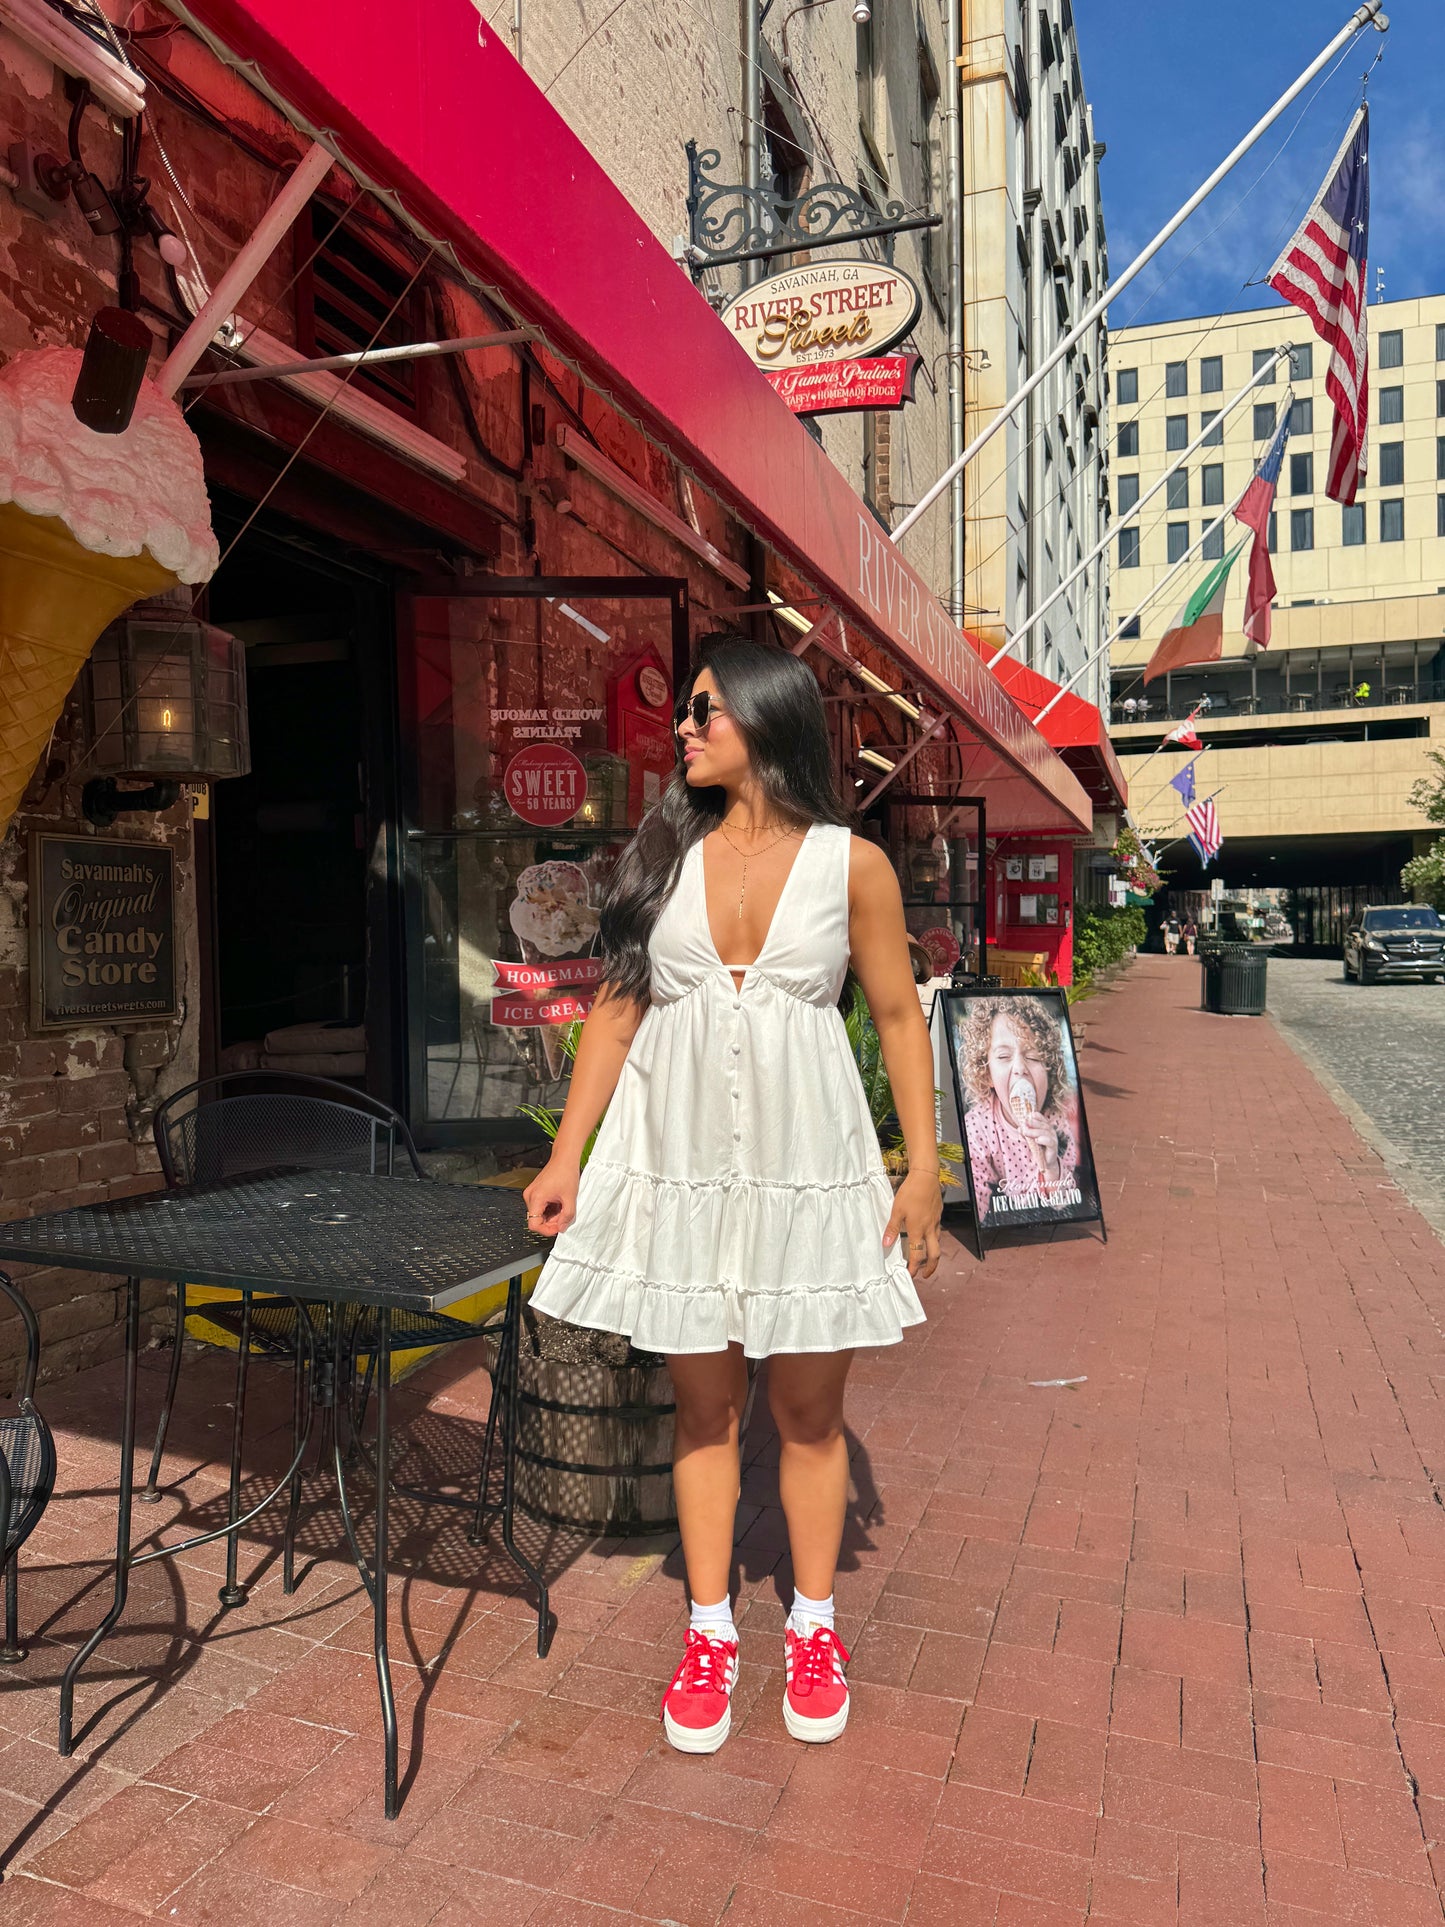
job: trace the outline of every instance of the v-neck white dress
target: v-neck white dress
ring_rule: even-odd
[[[557,1239],[531,1300],[540,1311],[575,1324],[628,1335],[638,1348],[663,1353],[709,1353],[739,1342],[748,1357],[893,1344],[924,1316],[900,1246],[882,1249],[893,1196],[837,1002],[847,970],[850,832],[841,826],[813,825],[796,855],[762,950],[739,988],[720,958],[708,922],[701,842],[691,848],[651,937],[652,1002],[639,1027],[579,1186],[577,1218]]]

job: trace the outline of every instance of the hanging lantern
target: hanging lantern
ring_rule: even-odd
[[[104,630],[88,659],[84,693],[87,765],[104,774],[86,785],[85,813],[94,821],[112,820],[117,810],[166,808],[175,800],[181,779],[220,779],[250,772],[244,646],[238,637],[189,615],[190,590],[144,602]],[[118,775],[155,778],[148,793],[120,791],[112,779]]]

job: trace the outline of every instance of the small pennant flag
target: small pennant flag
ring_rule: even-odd
[[[1186,821],[1189,825],[1190,839],[1198,853],[1202,864],[1207,867],[1222,846],[1223,839],[1213,798],[1208,798],[1192,805],[1186,812]]]
[[[1194,803],[1196,793],[1194,761],[1188,764],[1173,777],[1169,779],[1170,786],[1176,790],[1185,806]]]
[[[1162,739],[1165,746],[1175,744],[1192,751],[1202,750],[1203,745],[1194,728],[1194,719],[1198,712],[1197,708]]]
[[[1144,670],[1143,680],[1145,684],[1173,669],[1187,665],[1218,660],[1223,652],[1223,603],[1229,572],[1245,545],[1242,541],[1223,558],[1217,562],[1189,598],[1161,639]]]

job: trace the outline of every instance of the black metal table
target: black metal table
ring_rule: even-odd
[[[338,1498],[349,1545],[373,1607],[373,1643],[384,1729],[386,1814],[398,1811],[397,1730],[388,1651],[389,1386],[393,1314],[438,1311],[494,1284],[508,1284],[476,1501],[417,1493],[474,1512],[477,1527],[499,1512],[506,1553],[538,1591],[538,1652],[548,1650],[550,1626],[546,1581],[517,1548],[513,1537],[514,1459],[523,1274],[541,1260],[519,1192],[475,1186],[408,1182],[368,1174],[303,1171],[243,1178],[212,1187],[175,1189],[0,1225],[0,1259],[119,1274],[127,1278],[121,1460],[113,1602],[100,1625],[70,1661],[61,1684],[59,1752],[70,1755],[75,1678],[123,1613],[132,1567],[225,1537],[229,1545],[222,1605],[239,1604],[246,1592],[235,1581],[238,1531],[291,1487],[309,1443],[310,1413],[298,1418],[295,1458],[279,1483],[254,1508],[240,1513],[241,1452],[251,1293],[259,1291],[290,1297],[297,1309],[297,1341],[318,1357],[310,1307],[323,1307],[339,1360],[342,1345],[338,1307],[371,1308],[376,1407],[375,1549],[370,1567],[357,1540],[346,1488],[346,1453],[339,1423],[333,1441]],[[148,1278],[237,1289],[243,1308],[227,1525],[174,1544],[138,1550],[130,1543],[141,1279]],[[502,1493],[490,1499],[489,1476],[499,1413],[502,1439]]]

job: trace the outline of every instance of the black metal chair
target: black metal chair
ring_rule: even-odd
[[[427,1179],[405,1120],[384,1102],[327,1078],[259,1071],[229,1073],[194,1083],[171,1096],[157,1110],[152,1127],[167,1185],[210,1186],[267,1169],[353,1171],[423,1182]],[[319,1454],[324,1458],[334,1434],[337,1400],[347,1400],[352,1443],[359,1439],[376,1367],[373,1314],[363,1309],[332,1333],[320,1359],[322,1414]],[[293,1421],[299,1441],[307,1394],[307,1351],[296,1308],[289,1299],[252,1295],[249,1303],[207,1302],[203,1316],[258,1354],[292,1361],[294,1369]],[[479,1336],[497,1321],[476,1324],[437,1313],[393,1313],[391,1352],[435,1347]],[[158,1478],[178,1382],[187,1314],[187,1287],[178,1283],[174,1349],[147,1482],[138,1498],[152,1503],[159,1499]],[[293,1478],[285,1538],[283,1584],[291,1592],[294,1576],[294,1540],[301,1495],[300,1470]],[[354,1367],[363,1355],[367,1362],[358,1392]]]
[[[56,1473],[56,1453],[51,1429],[32,1403],[40,1351],[40,1334],[34,1311],[6,1274],[0,1271],[0,1294],[16,1308],[26,1335],[26,1358],[16,1396],[17,1412],[0,1417],[0,1556],[3,1560],[6,1592],[4,1645],[0,1649],[0,1663],[18,1663],[28,1655],[18,1640],[18,1553],[40,1519],[53,1492]]]

